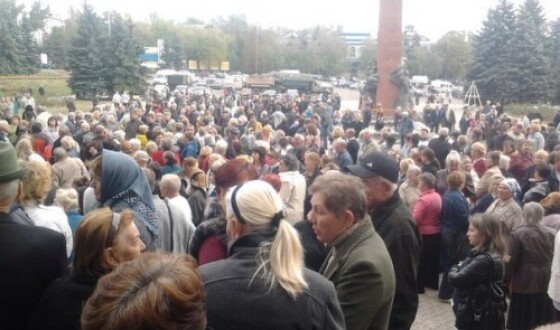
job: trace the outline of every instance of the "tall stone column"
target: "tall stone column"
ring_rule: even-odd
[[[401,65],[402,53],[402,0],[380,0],[379,23],[377,49],[377,65],[378,75],[377,102],[382,104],[385,116],[393,116],[395,111],[393,106],[398,97],[399,93],[399,88],[390,82],[390,74]]]

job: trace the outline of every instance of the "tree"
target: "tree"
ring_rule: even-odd
[[[186,58],[185,53],[182,42],[177,32],[175,32],[168,39],[164,39],[164,47],[162,55],[162,58],[168,67],[178,70],[185,68],[185,62]]]
[[[491,99],[504,102],[512,98],[512,92],[515,88],[514,73],[509,70],[510,49],[510,45],[514,37],[515,21],[515,16],[513,4],[508,0],[501,0],[496,8],[489,10],[487,17],[480,32],[474,36],[472,61],[469,66],[467,79],[476,83],[480,94],[482,98]]]
[[[69,85],[78,98],[87,98],[92,97],[105,89],[104,75],[104,55],[103,57],[105,30],[101,18],[96,14],[91,6],[84,2],[83,11],[78,17],[76,34],[72,37],[71,44],[68,54],[69,58],[68,64],[70,71]]]
[[[138,40],[134,38],[134,28],[131,19],[124,20],[117,12],[110,15],[111,19],[111,33],[107,38],[104,55],[105,59],[104,61],[105,65],[103,75],[106,90],[111,94],[117,91],[127,90],[135,94],[141,93],[145,86],[145,81],[138,57],[141,51],[141,47]]]
[[[551,57],[554,69],[552,73],[553,77],[554,85],[554,100],[556,104],[560,104],[560,19],[557,19],[552,25],[552,48]]]
[[[467,64],[471,57],[471,50],[470,45],[466,40],[467,36],[463,32],[450,31],[438,40],[433,49],[433,52],[437,54],[441,60],[441,65],[440,76],[446,79],[455,81],[464,79],[467,68]]]
[[[4,0],[0,2],[0,74],[28,74],[36,72],[39,68],[39,56],[35,34],[39,30],[43,28],[45,24],[45,20],[49,12],[48,8],[42,8],[39,3],[34,3],[30,11],[26,13],[24,5],[18,5],[12,0]]]
[[[359,63],[359,70],[363,73],[367,74],[370,69],[375,63],[376,56],[377,52],[377,43],[372,39],[368,39],[365,43],[365,45],[361,52]]]
[[[551,99],[553,86],[551,73],[552,69],[551,60],[549,56],[550,45],[550,41],[546,28],[546,23],[543,12],[538,0],[525,0],[518,13],[514,32],[514,36],[508,49],[510,58],[508,72],[515,83],[512,89],[511,97],[513,101],[526,103],[547,102]]]

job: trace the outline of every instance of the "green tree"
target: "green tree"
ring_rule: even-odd
[[[430,79],[436,79],[443,78],[441,74],[442,65],[443,61],[439,54],[435,50],[434,52],[434,47],[421,46],[419,47],[415,47],[411,50],[410,55],[407,59],[406,65],[408,69],[411,76],[416,75],[424,75],[430,77]]]
[[[377,43],[372,39],[368,39],[365,43],[365,45],[361,52],[361,56],[359,60],[359,71],[363,74],[367,74],[372,65],[374,65],[376,57],[377,51]]]
[[[84,2],[83,11],[78,17],[76,34],[72,37],[71,44],[68,54],[69,58],[68,64],[70,71],[69,85],[78,98],[87,98],[92,97],[105,89],[104,75],[104,58],[103,54],[104,46],[105,28],[101,19],[94,11],[92,7]]]
[[[104,75],[105,87],[111,94],[117,91],[127,90],[135,94],[141,93],[145,86],[145,81],[142,68],[138,57],[142,48],[141,47],[138,40],[134,38],[134,26],[130,19],[125,20],[117,13],[111,13],[111,33],[108,37],[106,43]]]
[[[538,0],[525,0],[518,13],[513,39],[508,50],[510,58],[508,71],[515,83],[512,89],[511,98],[514,102],[532,103],[539,102],[548,102],[551,98],[553,93],[552,70],[551,60],[549,54],[550,48],[550,41],[547,29],[547,25],[542,8]]]
[[[186,58],[183,43],[179,36],[177,32],[174,32],[168,39],[164,39],[164,47],[163,52],[161,56],[167,67],[179,70],[185,68],[185,62]]]
[[[437,42],[433,48],[433,52],[435,52],[441,60],[441,65],[440,76],[448,80],[456,81],[459,80],[463,80],[465,77],[468,62],[471,57],[471,50],[470,45],[466,40],[467,36],[463,32],[450,31],[441,38]]]
[[[30,11],[25,11],[24,5],[17,5],[15,1],[11,0],[2,0],[0,3],[0,74],[27,74],[36,72],[39,68],[39,55],[35,33],[44,27],[46,18],[49,12],[48,8],[42,8],[38,2],[33,4]]]
[[[504,102],[511,99],[516,84],[513,78],[518,74],[510,70],[510,45],[514,37],[515,21],[515,14],[513,4],[508,0],[501,0],[496,8],[489,10],[487,17],[480,32],[474,36],[473,45],[473,54],[467,75],[467,80],[475,82],[482,98],[487,99],[491,99]]]
[[[560,19],[557,19],[552,25],[552,52],[551,52],[553,67],[554,68],[552,72],[554,84],[554,100],[556,104],[560,104]]]

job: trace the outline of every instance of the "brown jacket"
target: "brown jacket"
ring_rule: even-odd
[[[89,180],[90,176],[84,164],[80,159],[76,158],[67,157],[57,162],[52,166],[53,176],[53,180],[57,183],[59,187],[73,187],[74,180],[79,179],[85,177]]]
[[[506,280],[512,279],[512,291],[515,293],[530,294],[547,292],[551,271],[551,265],[553,256],[555,235],[554,229],[548,227],[543,225],[532,226],[528,225],[523,225],[513,229],[509,243],[509,252],[511,259],[506,264]]]

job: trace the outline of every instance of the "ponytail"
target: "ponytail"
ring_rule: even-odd
[[[281,287],[283,288],[294,298],[305,288],[307,288],[307,283],[303,276],[304,263],[303,260],[303,249],[298,234],[291,224],[284,220],[280,220],[277,232],[271,246],[269,262],[270,270]]]

